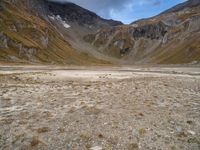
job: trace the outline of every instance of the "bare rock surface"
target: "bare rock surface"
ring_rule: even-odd
[[[168,68],[164,67],[146,68],[133,67],[115,68],[100,68],[96,67],[84,68],[68,68],[51,66],[13,67],[7,67],[0,67],[0,149],[5,150],[10,150],[14,149],[18,150],[25,149],[52,150],[56,149],[67,150],[132,150],[136,149],[147,150],[200,150],[200,68]]]

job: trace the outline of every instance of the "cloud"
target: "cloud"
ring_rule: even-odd
[[[132,9],[134,5],[144,5],[148,3],[154,3],[160,0],[53,0],[55,1],[64,2],[69,1],[77,4],[81,6],[97,13],[106,18],[111,18],[111,17],[113,14],[113,12],[119,12],[124,10],[125,9],[131,10]]]
[[[152,4],[155,6],[160,6],[161,5],[161,1],[157,1]]]
[[[111,17],[110,15],[110,11],[115,10],[115,11],[119,11],[125,8],[125,6],[129,3],[133,1],[134,0],[58,0],[56,1],[63,2],[67,1],[75,3],[83,7],[95,12],[100,15],[106,18],[110,18]]]
[[[125,23],[129,23],[135,20],[155,15],[160,12],[166,9],[164,8],[167,7],[172,6],[178,2],[184,1],[186,0],[167,0],[169,1],[161,0],[54,0],[52,1],[63,2],[72,2],[96,13],[104,18],[111,19],[119,20]],[[163,7],[162,7],[164,4],[167,6]],[[158,9],[161,8],[161,6],[163,10]],[[169,4],[169,6],[167,5],[166,4]]]

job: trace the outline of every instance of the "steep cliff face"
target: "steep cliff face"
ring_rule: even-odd
[[[136,39],[143,38],[141,37],[153,40],[155,39],[159,40],[157,39],[162,39],[167,32],[168,28],[168,26],[161,22],[157,23],[156,25],[154,24],[146,25],[139,27],[135,28],[133,31],[133,38]]]
[[[105,63],[99,60],[88,54],[79,52],[74,49],[64,38],[56,28],[49,22],[48,18],[40,17],[46,12],[36,12],[29,7],[38,6],[38,1],[26,0],[28,1],[20,0],[2,0],[0,3],[0,61],[7,62],[22,62],[45,63],[53,63],[76,64],[82,64]]]
[[[195,0],[191,0],[175,7],[155,17],[147,19],[140,20],[133,23],[129,25],[124,25],[107,29],[103,29],[99,31],[95,34],[90,34],[84,37],[85,40],[95,46],[99,51],[108,55],[116,57],[126,61],[128,64],[133,63],[189,63],[200,60],[200,1]]]

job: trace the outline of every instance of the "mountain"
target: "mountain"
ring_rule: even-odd
[[[84,37],[85,41],[92,44],[100,52],[120,59],[125,61],[125,63],[130,64],[140,63],[147,64],[145,63],[168,64],[193,63],[200,60],[200,0],[191,0],[178,5],[164,12],[157,16],[147,19],[142,19],[135,22],[129,25],[124,25],[103,29],[94,34],[90,34]]]
[[[36,63],[52,63],[75,64],[95,64],[108,63],[107,61],[103,61],[84,51],[80,51],[74,48],[72,44],[67,40],[67,36],[70,36],[70,32],[64,35],[65,31],[70,28],[71,32],[77,31],[78,27],[83,26],[84,30],[85,30],[84,34],[89,33],[93,33],[98,29],[109,26],[113,26],[122,23],[115,21],[102,19],[99,16],[76,5],[71,3],[67,3],[63,4],[51,2],[44,0],[1,0],[0,3],[0,62],[20,62],[25,63],[29,62]],[[90,26],[100,25],[93,28]]]
[[[98,31],[102,29],[113,27],[120,25],[123,25],[123,23],[119,21],[109,20],[104,19],[100,17],[96,14],[73,3],[68,2],[62,3],[44,0],[43,2],[42,9],[43,12],[45,7],[45,13],[43,13],[42,14],[40,10],[38,10],[38,6],[37,6],[32,9],[36,10],[36,12],[40,12],[40,15],[43,14],[44,18],[45,18],[51,22],[63,36],[72,46],[74,48],[80,52],[88,53],[98,58],[113,62],[114,61],[112,57],[105,56],[104,54],[94,50],[96,48],[92,46],[93,45],[87,43],[84,41],[84,37],[89,34],[94,34]],[[45,17],[48,16],[48,18]]]
[[[59,15],[62,19],[69,23],[77,23],[78,25],[85,26],[91,29],[99,29],[105,27],[113,26],[122,25],[122,23],[118,21],[111,20],[107,20],[100,17],[96,14],[77,5],[73,3],[68,2],[64,3],[53,2],[51,1],[46,1],[46,3],[45,4],[48,10],[48,14],[51,15],[55,16]]]
[[[200,0],[190,0],[176,6],[152,18],[138,20],[128,25],[125,25],[118,21],[103,19],[96,14],[75,4],[67,2],[63,3],[54,2],[46,0],[0,0],[0,62],[37,63],[47,63],[83,65],[86,64],[103,64],[107,63],[120,64],[173,64],[192,63],[200,61]]]

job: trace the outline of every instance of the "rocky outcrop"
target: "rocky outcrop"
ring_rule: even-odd
[[[132,48],[121,48],[120,50],[120,54],[123,55],[127,54],[131,49]]]
[[[1,45],[0,46],[0,50],[4,50],[5,51],[9,49],[9,48],[14,49],[18,51],[18,57],[20,57],[28,60],[31,61],[36,59],[37,52],[40,50],[36,48],[28,47],[25,46],[21,43],[17,42],[6,35],[2,32],[0,34],[0,41]]]
[[[0,49],[7,48],[8,48],[8,38],[2,33],[4,32],[0,32],[0,41],[1,45],[0,43]]]
[[[49,38],[48,31],[49,33],[48,29],[45,29],[45,35],[41,36],[40,41],[41,39],[41,43],[44,48],[47,48],[49,43]]]
[[[24,58],[28,58],[27,59],[32,61],[33,59],[34,61],[36,57],[35,57],[37,53],[38,50],[35,48],[21,47],[21,49],[19,51],[19,56]]]
[[[142,37],[145,38],[151,39],[151,40],[155,39],[159,40],[157,39],[161,39],[165,36],[166,32],[167,34],[168,26],[161,22],[157,23],[159,24],[153,24],[147,25],[140,27],[136,27],[133,32],[133,38],[137,40],[138,39]]]
[[[190,32],[199,31],[200,29],[200,16],[195,16],[191,18],[189,22],[189,26],[188,29]]]
[[[142,19],[133,23],[129,25],[125,25],[118,27],[113,27],[109,29],[105,30],[101,30],[95,34],[86,35],[85,40],[93,45],[101,52],[108,55],[122,59],[128,62],[139,63],[181,63],[185,62],[188,63],[194,60],[200,59],[200,37],[200,1],[194,0],[189,0],[189,1],[177,6],[170,10],[157,16],[153,17],[149,19]]]
[[[41,43],[44,48],[47,48],[48,46],[49,40],[48,36],[46,37],[42,36],[41,39]]]

